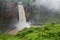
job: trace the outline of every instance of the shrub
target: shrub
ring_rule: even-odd
[[[16,35],[12,35],[0,33],[0,40],[60,40],[60,24],[56,24],[52,23],[53,24],[48,24],[41,27],[37,27],[36,25],[36,27],[26,28],[21,31],[19,31]]]

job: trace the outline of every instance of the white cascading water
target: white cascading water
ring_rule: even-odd
[[[15,24],[16,28],[15,29],[8,32],[9,34],[13,34],[14,35],[19,31],[23,30],[25,28],[30,28],[31,27],[26,21],[25,13],[24,10],[23,6],[21,2],[18,3],[19,17],[19,22]]]
[[[18,3],[18,4],[19,16],[19,22],[16,26],[18,27],[16,27],[17,31],[19,31],[25,28],[30,28],[31,27],[26,21],[25,12],[23,6],[21,2]]]

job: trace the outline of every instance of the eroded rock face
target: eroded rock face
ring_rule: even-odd
[[[15,28],[14,24],[18,21],[18,13],[17,8],[17,4],[13,2],[4,2],[0,4],[2,5],[2,6],[0,10],[1,10],[0,13],[1,14],[0,17],[1,18],[0,21],[1,19],[0,25],[3,32],[10,30]],[[10,25],[11,24],[13,25]]]

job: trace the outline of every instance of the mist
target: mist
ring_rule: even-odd
[[[34,0],[34,2],[31,0],[30,3],[29,2],[27,2],[27,7],[26,4],[24,2],[22,2],[24,7],[27,9],[28,9],[29,12],[26,12],[27,14],[30,13],[31,15],[30,15],[30,18],[28,18],[29,21],[28,21],[30,23],[30,22],[33,22],[33,23],[40,23],[41,24],[41,22],[48,22],[48,21],[51,21],[51,20],[54,21],[53,16],[55,16],[56,20],[59,19],[60,20],[59,18],[60,18],[60,15],[59,15],[60,13],[59,14],[57,12],[60,12],[60,0]],[[3,13],[1,13],[3,15],[3,14],[5,15],[6,14],[6,16],[3,16],[3,19],[4,19],[3,21],[5,21],[3,22],[5,24],[7,25],[9,23],[9,25],[8,25],[10,28],[12,28],[12,26],[14,26],[15,23],[17,23],[19,20],[18,20],[18,9],[17,9],[17,3],[18,3],[18,0],[6,0],[4,1],[4,0],[1,0],[0,2],[2,3],[0,6],[2,5],[3,7],[2,7],[3,8],[2,11],[3,11]],[[8,21],[8,22],[5,22],[7,19],[10,20],[10,22]],[[10,13],[11,15],[8,14],[10,12],[10,10],[13,10],[13,11],[11,11],[11,13]],[[5,18],[7,16],[11,17],[11,19],[10,18]],[[8,10],[8,11],[3,11],[3,10],[5,10],[6,7],[6,10]],[[29,5],[29,4],[31,4]],[[58,21],[58,22],[60,22]],[[23,1],[23,0],[22,1]],[[28,3],[29,3],[29,4]],[[26,7],[25,6],[26,6]],[[12,7],[12,8],[11,8]],[[30,7],[30,8],[29,7]],[[9,11],[9,12],[8,11]],[[32,12],[31,11],[32,11]],[[6,12],[6,13],[5,12]],[[5,14],[4,13],[5,13]],[[13,14],[12,14],[13,13]],[[56,14],[55,13],[56,13]],[[57,14],[57,15],[56,15]],[[55,16],[56,15],[56,16]],[[58,15],[58,16],[57,16]],[[56,17],[57,17],[57,18]],[[58,17],[59,17],[59,18]],[[5,19],[4,18],[5,18]],[[5,23],[4,22],[5,22]],[[6,28],[6,27],[5,28]]]
[[[41,6],[43,6],[49,9],[49,10],[53,10],[57,11],[58,10],[59,12],[60,8],[60,0],[36,0],[33,4],[38,7]]]

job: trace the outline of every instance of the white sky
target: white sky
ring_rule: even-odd
[[[47,7],[49,9],[59,10],[60,8],[60,0],[36,0],[35,5],[38,6],[42,5],[43,6]]]

